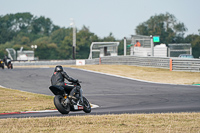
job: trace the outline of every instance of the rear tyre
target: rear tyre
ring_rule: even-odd
[[[89,102],[84,96],[83,99],[84,107],[83,111],[86,113],[90,113],[91,111],[91,107]]]
[[[65,99],[60,95],[56,95],[54,98],[54,104],[59,112],[62,114],[68,114],[70,110],[70,106],[71,105],[67,104],[64,103]]]

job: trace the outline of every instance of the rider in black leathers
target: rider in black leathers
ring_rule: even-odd
[[[56,85],[61,86],[70,91],[70,98],[73,97],[74,93],[77,91],[78,91],[80,95],[79,99],[80,97],[80,104],[83,104],[82,91],[83,90],[79,87],[72,87],[71,88],[70,83],[66,83],[65,84],[64,79],[66,79],[70,82],[76,83],[79,81],[68,76],[66,72],[63,71],[63,67],[61,66],[56,66],[53,74],[51,78],[51,83],[52,85]]]
[[[11,59],[5,55],[4,54],[4,58],[3,61],[6,66],[9,67],[9,64],[11,64]]]
[[[8,65],[7,60],[8,58],[5,54],[4,57],[3,62],[4,62],[7,67]]]

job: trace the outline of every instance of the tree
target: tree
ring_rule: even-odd
[[[90,47],[91,43],[94,42],[98,41],[99,40],[98,36],[91,32],[90,31],[88,27],[84,26],[83,26],[81,30],[78,31],[77,36],[77,43],[76,52],[77,50],[76,58],[83,59],[85,59],[89,57]]]
[[[191,34],[193,35],[188,35],[185,39],[185,40],[187,43],[191,43],[192,45],[192,53],[195,58],[199,58],[200,56],[200,35],[195,35]]]
[[[166,44],[174,42],[179,43],[184,41],[184,32],[188,30],[187,29],[184,24],[184,23],[179,22],[178,23],[176,18],[174,15],[167,13],[166,14],[162,14],[153,16],[145,22],[142,23],[137,26],[135,30],[136,34],[141,35],[159,35],[162,42],[162,43],[166,43]]]
[[[31,44],[36,45],[37,45],[37,49],[35,51],[35,56],[39,57],[39,59],[59,59],[58,56],[58,52],[59,54],[57,44],[53,43],[52,43],[50,38],[46,36],[47,37],[43,37],[36,40]]]
[[[38,18],[39,17],[35,17],[31,14],[27,12],[24,13],[8,14],[4,16],[0,16],[0,44],[7,43],[5,42],[10,41],[19,34],[27,34],[25,35],[31,39],[29,40],[38,39],[38,37],[47,36],[48,36],[54,31],[60,28],[59,26],[54,25],[50,19],[42,16]]]
[[[108,36],[103,38],[103,41],[108,42],[114,42],[115,40],[115,39],[112,32],[108,35]]]
[[[33,19],[32,26],[32,33],[37,34],[44,35],[48,35],[46,36],[50,35],[50,34],[52,31],[54,25],[53,25],[51,20],[48,18],[46,18],[42,16],[41,17]]]
[[[58,55],[60,59],[72,59],[72,34],[69,35],[71,36],[66,36],[62,42],[61,46],[59,48],[59,55]]]
[[[52,34],[50,35],[52,42],[53,42],[59,45],[60,47],[60,45],[66,36],[70,36],[71,32],[72,32],[70,28],[64,29],[66,28],[60,28],[52,32]]]

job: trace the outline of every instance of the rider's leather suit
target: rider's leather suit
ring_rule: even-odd
[[[71,82],[75,83],[79,81],[68,76],[66,72],[62,71],[63,72],[54,72],[51,78],[51,84],[54,85],[62,86],[63,87],[70,91],[71,91],[70,94],[72,97],[76,91],[78,91],[80,95],[81,102],[83,101],[82,94],[82,90],[81,88],[77,86],[78,87],[71,87],[71,84],[70,83],[66,83],[65,84],[64,79],[66,79],[70,82]]]

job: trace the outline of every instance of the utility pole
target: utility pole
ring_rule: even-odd
[[[76,59],[76,30],[75,23],[73,18],[69,19],[71,20],[70,26],[72,26],[73,30],[73,47],[72,45],[73,51],[73,59]]]
[[[126,56],[126,37],[124,37],[124,56]]]
[[[153,58],[154,54],[154,46],[153,37],[154,36],[150,35],[151,43],[151,55]]]

